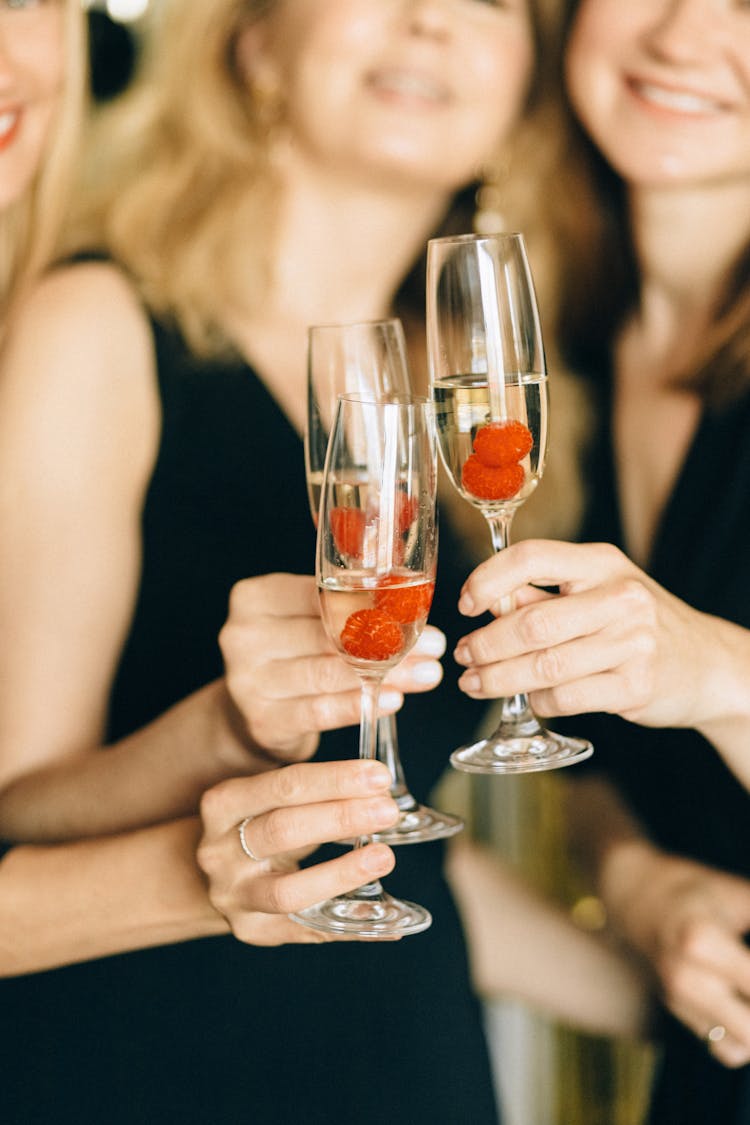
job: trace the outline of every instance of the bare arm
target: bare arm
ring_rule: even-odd
[[[648,1025],[649,999],[645,978],[634,960],[617,951],[600,936],[580,930],[563,909],[537,893],[491,851],[463,839],[451,846],[448,873],[467,931],[473,978],[478,992],[485,997],[513,996],[571,1025],[592,1033],[616,1036],[644,1035]]]
[[[201,828],[196,819],[188,819],[124,835],[54,846],[20,846],[10,851],[0,863],[0,976],[18,975],[115,953],[229,931],[228,922],[211,907],[194,855]]]
[[[125,829],[195,810],[200,792],[222,776],[254,768],[220,706],[220,691],[210,688],[105,755],[94,753],[101,745],[111,683],[132,614],[140,570],[140,512],[157,447],[159,425],[150,334],[146,318],[127,282],[111,267],[89,263],[47,278],[29,301],[9,341],[0,380],[0,730],[0,833],[10,839],[50,840]]]
[[[18,845],[0,861],[0,977],[18,975],[102,956],[233,931],[243,942],[260,945],[321,942],[329,938],[289,920],[287,913],[354,888],[393,869],[394,853],[384,844],[375,844],[297,871],[297,859],[324,841],[363,834],[393,825],[399,812],[389,794],[390,776],[382,763],[343,762],[298,764],[253,777],[228,780],[204,794],[201,819],[192,818],[114,836],[51,846]],[[252,845],[261,860],[251,862],[241,849],[236,825],[246,816],[252,816]]]
[[[578,853],[591,868],[612,929],[640,958],[655,981],[664,1002],[671,1012],[701,1039],[717,1023],[726,1027],[726,1037],[710,1047],[718,1059],[730,1067],[750,1062],[750,952],[743,938],[750,930],[750,881],[658,848],[647,837],[610,784],[604,779],[590,778],[569,782],[570,820]]]

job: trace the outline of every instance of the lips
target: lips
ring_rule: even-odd
[[[367,77],[367,86],[377,93],[389,97],[441,105],[450,102],[450,94],[445,84],[425,74],[411,70],[396,68],[384,68],[371,72]]]
[[[630,79],[628,83],[630,89],[643,101],[659,109],[682,115],[699,117],[724,112],[729,108],[726,102],[688,89],[671,87],[665,85]]]
[[[14,109],[5,109],[0,112],[0,152],[14,142],[13,141],[18,132],[20,126],[21,116],[20,110]]]

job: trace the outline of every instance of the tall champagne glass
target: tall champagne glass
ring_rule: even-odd
[[[489,526],[494,552],[507,547],[514,513],[535,489],[543,473],[547,445],[548,407],[547,371],[535,293],[523,238],[519,233],[487,237],[470,235],[432,240],[428,246],[427,285],[427,327],[430,376],[441,457],[454,486],[465,499],[481,511]],[[451,765],[467,772],[497,774],[528,772],[573,764],[592,755],[591,743],[546,730],[532,711],[526,693],[499,700],[501,721],[493,733],[452,753]],[[513,607],[509,598],[500,612],[509,612]]]
[[[399,318],[378,321],[310,327],[308,334],[308,404],[305,440],[305,460],[308,490],[312,515],[317,526],[324,461],[334,410],[339,394],[358,393],[384,400],[400,395],[408,395],[411,390],[403,328]],[[400,809],[400,818],[393,828],[377,833],[375,839],[390,844],[417,843],[453,835],[464,827],[461,819],[417,802],[407,785],[400,757],[395,715],[382,715],[377,722],[377,756],[388,768],[392,777],[391,794]]]
[[[409,397],[386,403],[358,396],[342,396],[338,401],[325,464],[317,536],[316,571],[323,623],[338,651],[360,677],[361,689],[360,757],[368,759],[376,756],[377,700],[385,674],[403,659],[416,641],[426,622],[434,589],[437,543],[436,511],[436,447],[431,403]],[[307,908],[294,916],[298,922],[326,932],[374,938],[417,933],[431,924],[430,913],[420,906],[391,897],[376,880],[349,893]],[[369,842],[364,836],[354,846]]]

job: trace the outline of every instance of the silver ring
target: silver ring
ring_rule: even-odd
[[[725,1037],[727,1033],[727,1029],[724,1025],[718,1024],[711,1027],[705,1035],[705,1040],[709,1048],[714,1044],[721,1042]]]
[[[254,853],[246,841],[245,832],[246,826],[255,818],[252,816],[246,816],[238,826],[238,831],[241,847],[246,856],[250,859],[256,862],[261,862],[260,858]]]

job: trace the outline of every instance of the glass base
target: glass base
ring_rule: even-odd
[[[587,740],[564,736],[539,728],[532,734],[500,738],[489,737],[458,749],[451,755],[450,762],[455,769],[466,772],[484,774],[513,774],[539,771],[568,766],[584,760],[593,754],[593,746]]]
[[[418,933],[428,928],[432,922],[432,917],[426,909],[416,904],[395,898],[381,890],[373,896],[368,895],[365,888],[350,895],[337,897],[304,909],[290,916],[294,921],[314,929],[334,934],[372,939],[405,936]]]
[[[438,811],[418,803],[412,799],[411,804],[403,808],[399,820],[393,827],[373,834],[372,839],[390,845],[397,845],[426,842],[455,835],[464,828],[464,822],[460,817]]]

